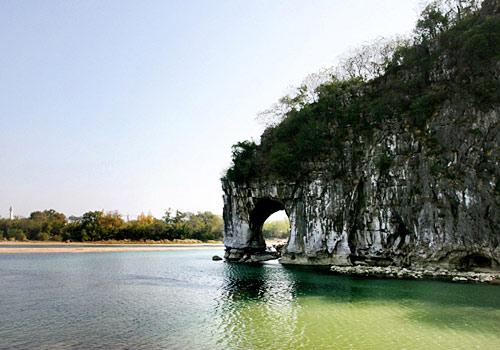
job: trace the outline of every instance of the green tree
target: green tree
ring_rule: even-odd
[[[24,241],[28,238],[27,237],[23,230],[19,228],[16,228],[12,227],[14,228],[9,228],[7,232],[7,237],[10,239],[14,239],[17,241]]]
[[[61,236],[63,229],[67,222],[65,215],[56,211],[52,209],[41,211],[36,211],[31,213],[28,219],[24,220],[24,224],[28,233],[28,237],[31,239],[39,239],[39,236],[43,233],[48,235],[49,239],[55,236]],[[42,236],[44,239],[45,235]]]
[[[82,241],[95,241],[103,239],[104,235],[104,228],[102,225],[101,219],[104,214],[102,211],[92,211],[84,213],[80,222],[81,233],[81,237]]]
[[[36,240],[43,241],[48,241],[51,237],[49,233],[45,232],[41,232],[37,235]]]
[[[196,214],[189,214],[187,221],[187,226],[190,233],[190,238],[192,238],[204,241],[211,240],[217,240],[222,238],[222,232],[223,222],[221,217],[210,212],[199,212]]]
[[[435,1],[425,7],[423,11],[419,20],[417,21],[416,30],[415,30],[417,34],[423,41],[435,39],[437,35],[443,32],[448,29],[450,22],[448,15],[444,13],[441,7],[441,2]]]

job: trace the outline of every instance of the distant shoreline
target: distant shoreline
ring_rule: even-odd
[[[203,249],[224,248],[222,242],[203,242],[191,240],[176,240],[167,242],[119,241],[76,242],[33,241],[0,241],[0,254],[15,254],[38,253],[94,253],[117,252],[140,252],[163,251],[170,251],[196,249]]]
[[[178,240],[151,241],[149,240],[143,241],[115,240],[80,242],[39,241],[14,241],[0,240],[0,254],[46,253],[90,253],[113,252],[131,252],[166,251],[197,249],[204,249],[225,248],[223,241],[210,241],[204,242],[196,240]],[[286,244],[286,240],[282,239],[268,239],[266,242],[268,247],[276,245],[281,245]]]

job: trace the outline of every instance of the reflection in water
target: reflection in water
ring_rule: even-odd
[[[221,347],[235,349],[281,349],[314,348],[318,349],[353,348],[379,349],[402,348],[468,348],[477,347],[495,349],[500,345],[498,330],[500,326],[500,299],[490,297],[497,289],[493,286],[475,286],[423,281],[369,280],[334,277],[326,271],[300,267],[285,267],[275,264],[268,264],[261,266],[251,266],[239,264],[224,264],[223,279],[215,312],[216,326],[213,333]],[[471,288],[476,288],[475,293],[471,294]]]
[[[239,264],[225,264],[223,282],[217,309],[217,318],[220,323],[218,330],[223,329],[219,344],[229,348],[249,349],[256,348],[268,348],[278,344],[280,348],[295,348],[299,345],[296,338],[290,336],[290,334],[300,334],[301,330],[297,328],[297,313],[299,309],[294,303],[295,297],[295,282],[287,272],[278,265],[251,266]]]

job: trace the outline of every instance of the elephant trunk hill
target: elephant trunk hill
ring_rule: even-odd
[[[409,267],[431,266],[467,270],[500,270],[500,169],[499,165],[500,113],[500,0],[485,0],[480,8],[445,23],[428,23],[425,16],[418,23],[414,42],[397,48],[385,64],[383,74],[370,78],[332,79],[318,87],[316,99],[288,112],[281,122],[265,131],[259,145],[244,141],[233,148],[233,165],[222,180],[224,195],[224,240],[227,260],[243,260],[246,255],[265,251],[266,247],[262,232],[263,223],[274,212],[284,209],[290,221],[291,233],[281,255],[281,262],[290,264],[353,265]]]

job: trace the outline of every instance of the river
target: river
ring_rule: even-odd
[[[211,261],[212,254],[223,254],[222,249],[194,249],[180,251],[31,254],[0,254],[0,349],[398,349],[500,349],[500,286],[449,283],[445,282],[359,279],[333,275],[324,270],[284,267],[275,262],[252,266]]]

